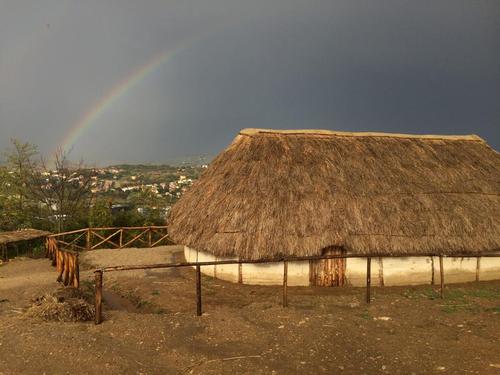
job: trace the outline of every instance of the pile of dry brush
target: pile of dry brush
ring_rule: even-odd
[[[61,288],[52,293],[47,293],[41,296],[34,298],[32,302],[32,306],[27,311],[28,316],[39,318],[46,321],[61,321],[66,322],[89,321],[94,320],[95,314],[95,310],[94,306],[88,303],[89,297],[82,290],[73,288]]]

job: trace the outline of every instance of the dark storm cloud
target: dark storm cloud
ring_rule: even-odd
[[[81,136],[72,154],[90,161],[161,161],[180,155],[214,154],[227,145],[241,127],[286,128],[321,128],[356,131],[369,130],[418,133],[479,134],[495,147],[500,149],[500,3],[496,1],[306,1],[267,1],[201,0],[195,1],[44,2],[0,1],[0,148],[5,147],[7,137],[17,136],[39,144],[43,152],[52,150],[67,131],[114,86],[161,51],[171,51],[172,57],[109,106]]]

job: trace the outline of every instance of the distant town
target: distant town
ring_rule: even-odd
[[[95,169],[92,177],[91,188],[92,193],[100,196],[109,198],[114,205],[125,204],[130,194],[134,192],[141,192],[148,191],[155,194],[160,198],[164,198],[170,203],[174,203],[199,176],[204,169],[208,167],[206,164],[199,166],[186,166],[178,167],[167,165],[131,165],[125,164]]]
[[[68,160],[65,153],[58,154],[49,168],[39,156],[36,146],[13,139],[11,149],[5,153],[5,163],[0,166],[0,230],[10,230],[32,228],[56,231],[78,229],[83,227],[161,225],[165,224],[170,208],[202,173],[209,165],[200,163],[174,165],[162,164],[122,164],[103,167],[87,167],[83,162],[77,163]]]

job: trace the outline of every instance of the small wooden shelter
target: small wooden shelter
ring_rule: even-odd
[[[500,154],[477,135],[461,136],[417,135],[378,133],[354,133],[319,130],[281,130],[243,129],[228,148],[218,155],[205,172],[172,208],[168,221],[170,237],[176,242],[206,257],[254,259],[332,254],[360,254],[380,257],[398,255],[412,256],[468,254],[472,256],[500,251]],[[346,278],[346,260],[321,260],[308,268],[309,283],[322,285],[342,285]]]
[[[21,229],[23,230],[0,232],[0,247],[1,251],[0,260],[7,260],[7,246],[10,244],[26,241],[31,241],[45,238],[52,233],[40,230],[32,229]]]

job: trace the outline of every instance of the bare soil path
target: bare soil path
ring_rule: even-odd
[[[99,326],[89,323],[58,323],[33,320],[22,313],[32,295],[54,286],[55,273],[46,260],[18,260],[0,267],[0,374],[288,374],[500,374],[500,281],[447,286],[445,299],[441,300],[432,286],[388,288],[374,288],[372,305],[365,305],[363,288],[289,288],[289,309],[281,308],[281,288],[238,285],[203,277],[202,284],[204,315],[195,317],[195,293],[194,274],[191,269],[161,272],[128,271],[105,274],[105,321]],[[166,248],[157,253],[152,249],[135,249],[141,252],[108,251],[103,255],[93,251],[84,259],[87,265],[158,263],[169,260],[179,248]],[[93,274],[90,269],[83,272],[83,283],[90,283]]]

